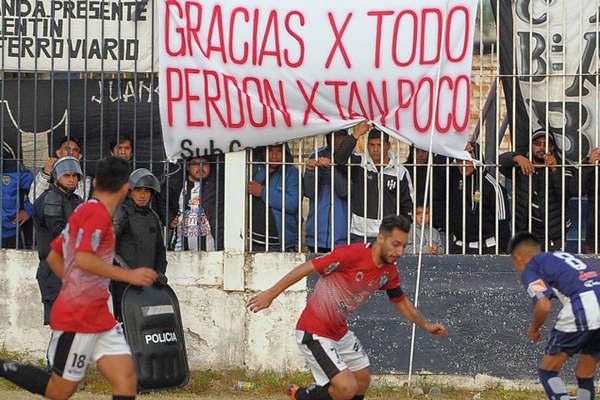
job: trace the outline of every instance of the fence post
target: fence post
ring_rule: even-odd
[[[225,154],[225,169],[224,224],[224,290],[237,291],[241,291],[245,290],[244,277],[245,245],[246,237],[246,201],[247,197],[246,192],[247,185],[246,172],[246,151],[230,153]]]

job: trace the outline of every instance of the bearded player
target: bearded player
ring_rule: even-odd
[[[556,324],[550,334],[543,358],[539,368],[539,377],[549,400],[566,400],[571,398],[567,393],[567,388],[558,374],[571,356],[578,355],[578,360],[575,372],[578,383],[577,400],[593,400],[595,396],[594,377],[600,357],[600,278],[597,272],[591,268],[582,260],[569,253],[561,252],[543,252],[541,244],[530,232],[520,232],[512,238],[509,247],[513,264],[529,296],[534,301],[534,312],[533,319],[527,333],[528,337],[535,343],[541,340],[540,329],[548,318],[552,308],[551,299],[555,298],[562,303],[562,308],[557,317]]]
[[[430,323],[422,317],[401,289],[400,280],[395,263],[403,253],[410,228],[410,221],[402,216],[391,216],[383,219],[376,240],[372,243],[364,244],[360,243],[338,247],[333,252],[299,265],[272,287],[251,299],[248,306],[251,311],[256,312],[268,308],[274,299],[286,289],[302,279],[317,271],[321,276],[297,324],[296,339],[302,353],[308,362],[316,384],[308,388],[303,388],[293,385],[287,390],[290,400],[363,400],[370,382],[369,359],[359,341],[347,326],[347,319],[350,313],[355,310],[375,291],[384,289],[395,307],[405,318],[430,333],[447,339],[447,330],[443,325]]]
[[[51,311],[50,322],[52,337],[48,352],[52,373],[32,366],[13,363],[0,360],[0,376],[33,393],[57,400],[67,399],[73,395],[79,382],[84,378],[86,368],[91,362],[95,362],[99,370],[112,386],[114,400],[134,400],[137,390],[136,376],[130,349],[126,342],[121,328],[108,308],[108,286],[111,279],[125,282],[139,286],[151,285],[157,277],[153,269],[145,268],[126,270],[112,265],[115,248],[115,238],[112,225],[112,216],[128,192],[129,165],[126,161],[111,157],[98,164],[94,181],[94,198],[78,207],[69,219],[67,225],[60,235],[51,244],[51,251],[47,259],[51,268],[62,280],[62,288]]]

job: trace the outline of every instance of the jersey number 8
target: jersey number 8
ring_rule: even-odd
[[[554,252],[553,255],[563,260],[571,267],[579,271],[585,270],[588,266],[582,261],[571,254],[562,252]]]

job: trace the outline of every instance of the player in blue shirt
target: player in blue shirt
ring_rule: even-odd
[[[513,236],[509,245],[509,249],[514,267],[521,276],[522,283],[535,304],[533,320],[526,335],[535,343],[541,339],[540,329],[551,312],[551,299],[556,298],[562,303],[562,307],[548,341],[539,371],[540,380],[550,400],[566,400],[570,398],[566,392],[566,387],[558,374],[570,356],[579,354],[578,362],[575,370],[578,382],[577,400],[594,400],[594,377],[600,355],[600,281],[599,274],[580,259],[571,254],[562,252],[542,252],[541,245],[533,235],[526,231]]]

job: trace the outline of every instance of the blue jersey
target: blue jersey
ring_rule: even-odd
[[[589,267],[585,262],[571,254],[562,252],[554,252],[552,253],[541,253],[534,257],[526,267],[521,277],[523,285],[534,302],[544,297],[551,298],[556,298],[562,303],[563,307],[558,316],[555,329],[564,332],[588,331],[600,328],[600,280],[598,272]]]

